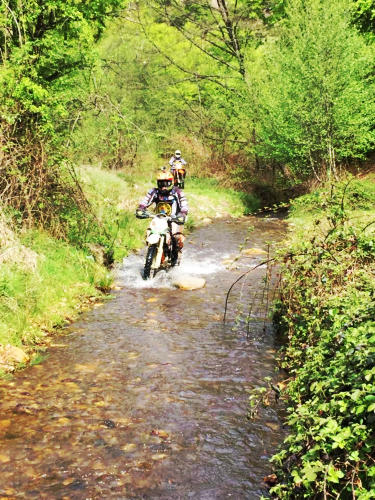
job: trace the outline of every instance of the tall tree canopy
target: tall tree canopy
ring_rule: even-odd
[[[258,69],[259,78],[257,82],[250,82],[258,96],[259,120],[258,124],[259,144],[259,154],[271,161],[290,166],[297,177],[301,177],[335,171],[336,163],[353,158],[361,158],[374,147],[375,90],[373,77],[374,67],[374,47],[363,39],[352,25],[351,4],[348,0],[339,0],[333,3],[325,0],[290,0],[286,11],[287,17],[277,40],[272,40],[261,48],[262,55]]]
[[[84,0],[31,0],[24,2],[13,0],[0,0],[0,139],[1,158],[0,169],[0,193],[2,201],[10,205],[30,221],[37,221],[51,225],[55,217],[59,218],[65,206],[70,206],[76,191],[74,185],[62,171],[62,164],[59,158],[70,120],[80,96],[81,91],[77,84],[80,72],[93,64],[94,44],[103,32],[106,19],[115,15],[123,5],[123,0],[97,0],[88,2]]]

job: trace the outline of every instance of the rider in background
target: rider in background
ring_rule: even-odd
[[[184,187],[184,180],[186,176],[186,168],[187,162],[182,158],[180,150],[176,150],[174,154],[170,159],[169,162],[172,174],[173,174],[174,180],[174,184],[177,185],[182,188]],[[178,172],[181,167],[183,168],[183,179],[179,177]]]
[[[137,218],[145,218],[146,209],[155,203],[155,212],[160,213],[162,212],[178,220],[178,224],[174,222],[171,223],[172,236],[175,240],[180,257],[185,238],[182,231],[182,226],[186,219],[188,212],[188,204],[184,192],[173,184],[173,174],[169,171],[167,171],[167,167],[163,167],[161,172],[157,175],[157,187],[150,189],[145,197],[139,205],[136,211]]]
[[[182,165],[185,166],[187,165],[187,162],[182,158],[180,150],[176,150],[174,154],[170,159],[169,162],[170,167],[171,165],[171,170],[173,170],[174,163],[178,161],[179,163],[180,161]]]

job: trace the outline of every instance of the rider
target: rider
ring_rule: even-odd
[[[182,165],[185,166],[187,165],[187,162],[182,158],[180,150],[176,150],[173,156],[170,158],[169,163],[169,164],[171,168],[173,171],[175,162],[181,162]]]
[[[186,168],[187,162],[182,158],[180,150],[176,150],[173,156],[170,158],[169,163],[171,170],[172,173],[174,177],[174,181],[175,185],[179,185],[183,188],[183,184],[179,184],[176,174],[176,167],[178,162],[184,167],[183,180],[185,179],[186,175]]]
[[[155,203],[156,212],[164,212],[178,221],[171,224],[172,236],[176,243],[180,258],[184,241],[184,237],[181,228],[185,221],[188,213],[188,204],[184,192],[173,184],[173,174],[169,171],[167,171],[167,167],[163,167],[161,172],[157,175],[157,188],[152,188],[141,202],[136,211],[137,218],[147,218],[146,210],[151,204]]]

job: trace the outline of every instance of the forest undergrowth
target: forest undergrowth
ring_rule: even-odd
[[[368,500],[375,495],[375,299],[375,188],[374,177],[361,180],[353,178],[326,186],[293,201],[290,213],[291,232],[288,244],[281,254],[282,268],[279,300],[276,307],[275,320],[279,333],[285,337],[285,346],[280,353],[280,365],[289,375],[283,393],[288,413],[287,421],[289,432],[283,446],[272,458],[276,471],[277,483],[270,490],[272,495],[284,499],[307,498],[327,498]]]

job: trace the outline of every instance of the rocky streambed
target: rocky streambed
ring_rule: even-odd
[[[134,255],[126,260],[118,275],[118,289],[111,301],[83,315],[80,321],[64,330],[51,347],[46,361],[23,371],[11,379],[0,381],[0,498],[79,499],[103,498],[140,499],[224,499],[255,499],[267,492],[262,478],[270,472],[269,459],[283,436],[278,408],[272,405],[262,410],[259,418],[253,422],[246,419],[249,390],[274,374],[275,337],[266,315],[269,290],[264,287],[265,265],[249,274],[244,283],[235,288],[228,305],[228,322],[223,326],[224,299],[228,288],[239,275],[265,258],[256,248],[264,252],[284,236],[285,224],[277,219],[246,218],[239,220],[220,221],[195,231],[186,241],[182,265],[169,273],[160,273],[153,279],[146,282],[141,279],[142,255]],[[195,276],[206,280],[204,288],[193,290],[177,290],[172,283],[182,275]],[[240,304],[251,320],[249,331],[239,315]]]

